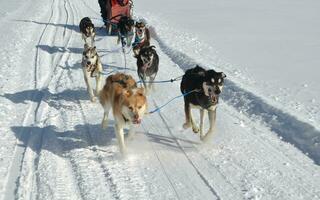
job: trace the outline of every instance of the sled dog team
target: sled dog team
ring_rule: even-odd
[[[121,43],[122,47],[132,45],[134,56],[137,60],[137,74],[142,83],[143,87],[138,87],[137,83],[132,76],[124,73],[116,73],[108,76],[103,87],[101,85],[103,68],[95,44],[95,28],[90,18],[86,17],[81,20],[79,26],[82,37],[85,42],[82,59],[82,66],[84,78],[91,101],[94,102],[98,98],[104,110],[102,122],[102,128],[107,128],[108,124],[108,116],[111,109],[115,122],[115,131],[121,154],[126,152],[124,137],[124,128],[129,127],[129,138],[134,134],[134,127],[141,123],[143,116],[148,113],[148,107],[146,94],[149,90],[154,89],[153,84],[159,68],[159,57],[154,46],[150,46],[150,35],[149,30],[145,23],[140,21],[136,22],[128,16],[121,17],[117,26],[118,30],[118,38],[117,43]],[[185,122],[182,126],[186,129],[191,127],[194,133],[200,133],[200,139],[204,141],[208,140],[215,130],[216,110],[219,98],[226,75],[222,72],[217,72],[213,70],[206,70],[198,65],[186,71],[182,78],[180,89],[184,97]],[[192,116],[191,107],[200,110],[200,127],[197,126]],[[205,133],[203,129],[205,112],[208,112],[209,122],[209,130]],[[95,94],[91,85],[90,78],[95,78],[96,82]]]

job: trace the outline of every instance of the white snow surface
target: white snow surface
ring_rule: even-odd
[[[160,69],[156,79],[165,80],[179,76],[196,64],[227,73],[227,78],[217,113],[217,130],[209,142],[203,144],[191,130],[184,130],[183,99],[176,99],[157,113],[145,116],[133,139],[126,141],[129,153],[125,158],[119,154],[112,119],[107,130],[102,130],[100,125],[103,111],[99,104],[90,102],[85,87],[81,66],[83,43],[78,28],[79,21],[86,16],[91,17],[97,28],[97,48],[106,72],[123,68],[125,64],[120,46],[116,45],[116,37],[106,36],[100,18],[98,2],[93,0],[36,0],[0,2],[1,61],[0,86],[0,199],[8,200],[15,199],[125,199],[295,199],[320,199],[320,130],[318,69],[319,41],[319,26],[318,1],[269,1],[259,2],[247,0],[235,1],[206,0],[202,1],[163,0],[159,1],[135,0],[134,14],[138,18],[144,18],[152,31],[152,39],[160,58]],[[180,95],[179,82],[156,85],[156,90],[148,95],[149,110],[153,109]],[[137,78],[135,59],[128,53],[128,72]]]

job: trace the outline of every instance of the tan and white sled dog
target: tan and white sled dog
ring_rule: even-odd
[[[91,81],[90,78],[95,78],[96,80],[96,93],[98,97],[99,92],[101,89],[101,73],[103,70],[101,62],[96,50],[96,47],[90,47],[86,44],[85,43],[82,59],[82,67],[84,75],[84,78],[90,98],[90,99],[93,103],[96,99],[91,85]]]
[[[106,79],[106,83],[100,93],[100,102],[104,110],[104,114],[102,122],[102,127],[105,128],[108,126],[108,115],[111,107],[113,112],[115,123],[115,129],[116,135],[121,153],[125,153],[126,151],[124,140],[124,128],[129,126],[129,137],[133,136],[134,130],[134,126],[141,123],[142,118],[147,110],[147,100],[143,88],[139,88],[136,86],[136,82],[132,77],[132,76],[121,73],[116,73],[118,74],[111,75]]]

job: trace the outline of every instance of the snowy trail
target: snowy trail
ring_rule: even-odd
[[[255,94],[240,87],[236,82],[228,81],[224,93],[223,99],[218,109],[217,132],[208,144],[202,144],[197,136],[189,130],[182,130],[182,124],[184,119],[182,99],[175,100],[160,112],[146,116],[133,139],[127,141],[129,154],[125,159],[119,155],[112,120],[105,131],[100,128],[102,110],[99,104],[90,102],[86,91],[81,68],[81,56],[83,45],[78,29],[78,23],[83,16],[99,18],[97,2],[58,0],[38,2],[30,0],[26,2],[15,12],[0,19],[0,25],[8,24],[7,18],[13,21],[12,30],[13,39],[3,42],[10,49],[10,42],[15,38],[18,49],[33,49],[28,52],[20,51],[11,57],[16,58],[1,70],[13,79],[1,82],[1,90],[0,100],[8,121],[1,126],[5,136],[0,139],[0,165],[0,187],[0,199],[170,199],[320,199],[320,177],[319,166],[300,151],[307,152],[314,162],[319,163],[318,130],[260,99]],[[160,35],[154,35],[152,43],[156,45],[161,62],[157,80],[164,80],[182,75],[187,68],[193,67],[197,59],[166,44]],[[98,29],[97,40],[97,48],[105,69],[109,71],[122,68],[124,64],[122,52],[116,44],[116,38],[104,36],[104,30]],[[148,96],[149,109],[153,109],[180,94],[178,81],[173,83],[156,85],[156,90]],[[128,72],[137,78],[134,58],[128,54]],[[17,37],[18,31],[13,31],[18,24],[29,33],[28,38]],[[308,134],[295,138],[291,136],[306,130]],[[97,28],[102,25],[101,21],[94,20]],[[12,112],[22,114],[19,116],[9,116]],[[12,65],[17,71],[8,70]],[[25,20],[19,17],[24,12]],[[26,78],[21,80],[21,74]],[[277,135],[282,136],[283,142]]]

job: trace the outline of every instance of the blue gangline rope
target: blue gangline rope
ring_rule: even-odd
[[[192,92],[196,92],[198,90],[194,90],[190,91],[186,93],[180,95],[173,98],[161,106],[149,112],[148,113],[148,114],[152,114],[159,111],[164,107],[168,105],[170,103],[176,99],[186,96],[192,93]]]

